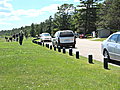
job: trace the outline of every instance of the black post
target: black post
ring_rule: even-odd
[[[76,51],[76,59],[79,59],[79,51]]]
[[[104,57],[104,69],[108,69],[108,58]]]
[[[42,42],[40,42],[40,45],[42,45]]]
[[[56,51],[56,46],[54,46],[54,51]]]
[[[47,43],[46,46],[47,48]]]
[[[44,41],[42,44],[44,48]]]
[[[65,47],[63,47],[63,52],[65,55],[66,52]]]
[[[37,40],[36,43],[37,44],[38,44]]]
[[[72,49],[70,47],[69,51],[69,55],[72,56]]]
[[[50,45],[50,50],[52,50],[52,45]]]
[[[88,61],[89,63],[93,63],[93,56],[92,55],[88,55]]]
[[[58,46],[58,52],[61,52],[61,48],[62,47]]]
[[[41,42],[38,42],[39,45],[41,45]]]
[[[34,40],[31,41],[34,43]]]
[[[49,44],[47,45],[48,47],[49,49]]]
[[[37,43],[37,41],[33,41],[35,42],[36,45]]]

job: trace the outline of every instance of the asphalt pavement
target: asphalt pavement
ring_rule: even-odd
[[[93,59],[101,61],[103,61],[103,57],[101,53],[101,42],[95,41],[91,41],[87,39],[82,39],[76,38],[76,43],[75,48],[71,48],[73,49],[73,53],[76,53],[76,51],[79,51],[80,55],[83,56],[88,57],[88,55],[93,55]],[[50,42],[44,42],[50,45],[52,45],[52,43]],[[65,50],[69,51],[69,48],[68,48]]]
[[[84,39],[76,38],[76,43],[75,48],[72,48],[74,54],[77,52],[75,51],[79,51],[79,53],[80,55],[88,58],[88,55],[92,55],[94,60],[97,60],[103,62],[103,56],[101,50],[101,46],[102,42],[100,41],[92,41],[88,39]],[[116,65],[120,66],[120,62],[115,63],[117,62],[114,63],[114,61],[110,62],[114,65]],[[45,42],[45,44],[48,43],[46,44],[52,45],[52,43],[50,42]],[[69,51],[69,48],[66,48],[66,51]]]
[[[79,50],[80,54],[81,55],[87,57],[89,56],[87,55],[93,55],[93,59],[100,61],[104,62],[103,61],[103,56],[101,50],[101,43],[103,42],[97,41],[91,41],[87,39],[81,39],[77,38],[76,41],[76,48]]]

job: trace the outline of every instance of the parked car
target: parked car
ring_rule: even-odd
[[[102,47],[102,52],[105,58],[106,56],[110,61],[111,59],[114,60],[120,61],[120,32],[116,32],[118,33],[115,33],[111,35],[104,41],[103,40]]]
[[[51,41],[52,38],[49,33],[43,33],[41,34],[40,35],[40,40],[43,41]]]
[[[57,45],[55,46],[59,47],[58,46],[64,47],[63,46],[65,47],[68,46],[72,46],[74,48],[76,43],[76,39],[72,30],[65,30],[61,31],[58,31],[56,32],[52,41],[53,46]]]
[[[80,38],[84,38],[85,37],[84,34],[80,34],[79,37]]]
[[[75,38],[79,38],[80,33],[79,35],[79,33],[74,33],[75,37]]]

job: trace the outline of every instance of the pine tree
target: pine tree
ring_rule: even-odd
[[[99,0],[80,0],[81,5],[77,6],[79,7],[83,7],[82,8],[80,11],[81,15],[80,13],[81,17],[81,22],[82,20],[81,25],[83,27],[84,27],[83,33],[85,34],[90,33],[93,31],[96,31],[96,19],[97,19],[96,15],[97,11],[96,13],[98,7],[96,2],[99,2]]]
[[[117,31],[120,30],[120,0],[106,0],[101,7],[100,14],[101,12],[100,20],[98,24],[103,28],[110,29],[111,31],[115,31],[113,30]]]
[[[35,35],[35,27],[33,22],[31,25],[31,29],[30,33],[31,37],[35,37],[36,33]]]

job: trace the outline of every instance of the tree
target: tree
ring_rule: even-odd
[[[51,15],[48,20],[47,18],[45,21],[46,30],[44,31],[47,32],[51,34],[52,30],[52,19],[53,19]]]
[[[78,33],[80,33],[81,20],[81,15],[80,14],[82,13],[78,12],[81,10],[75,8],[75,9],[72,16],[71,15],[71,20],[70,21],[71,25],[70,26],[71,30],[76,31]]]
[[[101,5],[100,12],[98,12],[102,15],[98,18],[100,18],[100,20],[98,24],[101,28],[104,28],[109,29],[113,31],[113,30],[117,31],[120,30],[120,0],[107,0]]]
[[[33,22],[31,25],[31,29],[30,33],[31,37],[35,37],[36,36],[35,32],[35,28]]]
[[[66,29],[70,29],[70,21],[72,13],[74,9],[74,8],[73,4],[64,4],[59,7],[58,8],[58,12],[56,13],[54,17],[56,17],[54,19],[54,23],[58,28],[58,29],[62,30]]]
[[[111,13],[110,14],[112,15],[110,15],[112,19],[111,19],[110,23],[111,21],[110,25],[111,27],[109,28],[113,29],[120,30],[120,0],[113,0],[113,2],[111,6]]]
[[[48,29],[49,27],[48,32],[49,33],[51,34],[52,32],[52,19],[53,19],[51,15],[49,18],[49,22]]]
[[[36,33],[39,37],[40,31],[40,25],[38,23],[36,26],[35,24]]]
[[[44,22],[41,22],[40,25],[40,34],[43,33]]]
[[[28,33],[27,29],[24,29],[24,33],[26,40],[28,37]]]
[[[96,18],[97,20],[96,13],[97,13],[96,10],[98,7],[97,1],[98,2],[101,0],[80,0],[80,4],[81,3],[78,7],[79,7],[83,8],[80,10],[81,15],[80,13],[81,17],[81,21],[82,19],[81,26],[84,27],[83,31],[85,32],[83,32],[84,34],[91,33],[92,31],[96,31]]]

